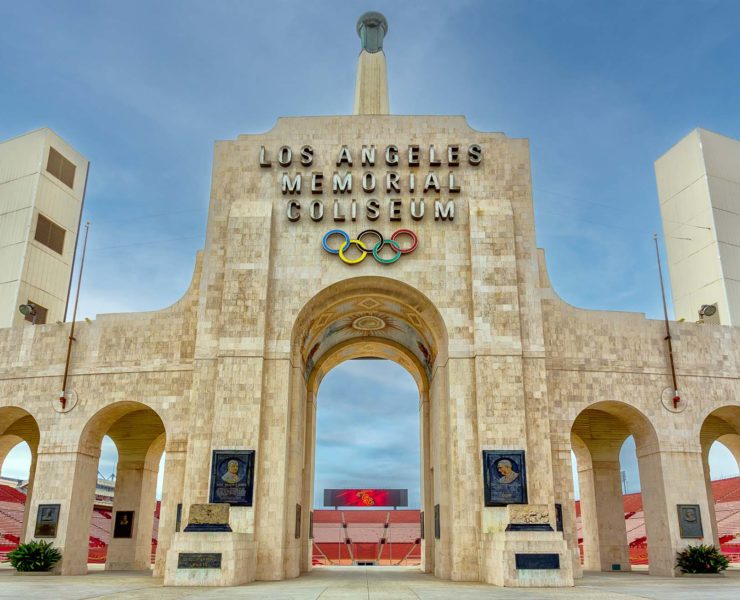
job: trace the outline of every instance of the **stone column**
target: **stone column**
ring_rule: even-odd
[[[451,579],[452,548],[451,537],[452,527],[450,522],[452,513],[450,496],[452,492],[451,473],[455,467],[450,458],[450,429],[448,404],[449,400],[448,369],[447,365],[441,365],[435,369],[430,386],[430,441],[432,493],[425,505],[430,507],[428,514],[425,510],[425,521],[427,544],[431,544],[433,553],[434,575],[441,579]],[[439,506],[440,518],[440,539],[435,538],[435,506]]]
[[[705,539],[710,542],[712,538],[710,515],[703,471],[703,462],[700,448],[687,448],[681,444],[675,447],[660,451],[653,447],[642,449],[638,446],[638,456],[641,486],[648,542],[649,568],[650,575],[675,576],[677,572],[674,568],[676,552],[685,547],[690,543],[697,543],[703,540],[681,539],[677,510],[677,504],[699,504]]]
[[[164,473],[162,497],[160,507],[157,552],[155,561],[154,576],[163,578],[167,553],[171,545],[176,526],[177,506],[182,502],[186,455],[186,442],[168,443],[165,453]]]
[[[303,539],[301,557],[301,572],[306,572],[312,569],[313,541],[310,537],[310,522],[313,505],[316,427],[316,392],[309,392],[305,399],[305,430],[302,437],[304,441],[303,470],[302,476],[303,486],[303,495],[302,493],[304,512]],[[292,368],[294,381],[302,381],[303,377],[299,368]]]
[[[448,530],[451,539],[451,568],[450,579],[457,581],[476,581],[480,580],[479,557],[480,526],[482,498],[482,486],[477,429],[475,359],[448,359],[449,393],[448,407],[449,419],[449,460],[451,467],[449,472],[450,502],[446,517],[450,522]]]
[[[424,573],[434,573],[434,550],[433,495],[434,491],[433,472],[431,457],[430,410],[429,393],[425,391],[420,394],[419,404],[420,416],[421,476],[421,505],[425,518],[422,545],[421,568]]]
[[[706,532],[707,536],[711,535],[712,543],[718,547],[720,546],[718,531],[718,527],[716,518],[715,503],[711,483],[711,476],[708,459],[709,447],[702,451],[702,459],[704,475],[704,481],[710,518]]]
[[[288,360],[264,360],[263,375],[259,451],[256,458],[257,462],[255,490],[255,539],[257,555],[256,579],[261,580],[281,580],[284,576],[286,550],[284,536],[287,531],[287,520],[288,504],[286,479],[289,447],[290,421],[290,364]]]
[[[619,570],[626,571],[630,570],[629,555],[625,524],[621,484],[621,469],[618,459],[609,461],[594,461],[586,465],[578,465],[581,500],[581,514],[584,543],[584,570],[613,571],[613,565],[619,565]]]
[[[109,543],[105,570],[148,570],[151,563],[151,552],[157,476],[157,468],[146,465],[144,461],[119,461],[116,473],[116,482],[113,509],[114,524],[117,511],[134,511],[131,538],[114,538],[112,533]]]
[[[99,454],[93,455],[76,452],[51,452],[39,447],[36,463],[33,496],[28,509],[30,517],[27,524],[24,539],[29,540],[33,539],[38,504],[60,504],[60,514],[56,537],[51,541],[62,553],[62,559],[53,570],[63,575],[87,574],[88,538],[94,500]]]
[[[575,578],[581,578],[583,569],[580,562],[580,556],[576,520],[574,485],[572,470],[571,445],[569,433],[559,433],[553,432],[551,445],[553,460],[554,499],[556,503],[560,503],[562,512],[563,536],[571,554],[572,569]]]
[[[32,447],[31,452],[32,459],[30,467],[25,506],[24,507],[24,514],[23,518],[21,542],[24,543],[28,540],[26,538],[30,512],[30,508],[33,498],[33,492],[37,459],[37,450]],[[2,461],[0,461],[0,466],[2,465]]]

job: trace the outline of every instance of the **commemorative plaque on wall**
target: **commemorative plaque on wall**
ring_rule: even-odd
[[[38,507],[37,516],[34,534],[35,538],[56,538],[60,511],[60,504],[40,504]]]
[[[213,450],[211,470],[210,503],[227,503],[233,506],[253,506],[253,493],[255,454],[255,450]]]
[[[434,531],[435,539],[440,539],[441,535],[440,511],[440,505],[437,503],[434,507]]]
[[[527,504],[525,457],[525,451],[497,450],[483,450],[483,461],[484,497],[486,506],[504,506],[510,504]]]
[[[679,504],[677,506],[680,530],[680,537],[684,539],[692,539],[703,538],[703,528],[701,518],[700,506],[697,504]]]
[[[113,538],[131,538],[132,534],[134,514],[134,511],[116,511],[115,514]]]
[[[294,535],[295,539],[299,539],[301,536],[301,526],[302,512],[302,508],[300,504],[296,504],[295,513],[295,526]]]

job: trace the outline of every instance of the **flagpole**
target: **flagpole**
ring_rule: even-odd
[[[85,233],[82,252],[74,307],[68,343],[64,374],[63,376],[62,389],[59,399],[62,410],[66,410],[67,398],[67,385],[72,346],[74,340],[74,335],[79,299],[81,283],[84,265],[90,222],[88,221],[85,226]]]
[[[674,409],[676,409],[680,400],[674,361],[671,335],[668,317],[664,283],[658,244],[657,238],[657,234],[653,234],[653,238],[655,246],[658,268],[665,323],[666,335],[665,339],[668,344],[668,350],[671,370],[673,389],[673,396],[672,400]]]

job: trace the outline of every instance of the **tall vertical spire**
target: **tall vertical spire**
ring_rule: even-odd
[[[383,40],[388,30],[388,24],[384,16],[378,12],[367,12],[360,17],[356,27],[362,46],[358,61],[353,115],[389,114],[389,107],[386,58],[383,49]]]

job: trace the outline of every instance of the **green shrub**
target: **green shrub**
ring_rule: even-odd
[[[729,564],[728,558],[722,554],[716,546],[700,544],[696,546],[689,546],[677,553],[676,567],[680,568],[682,573],[719,573],[727,568]]]
[[[14,550],[8,553],[6,562],[10,562],[15,569],[20,572],[32,572],[47,571],[51,570],[54,566],[62,557],[61,552],[57,549],[52,547],[51,543],[44,541],[32,541],[28,543],[21,544]]]

